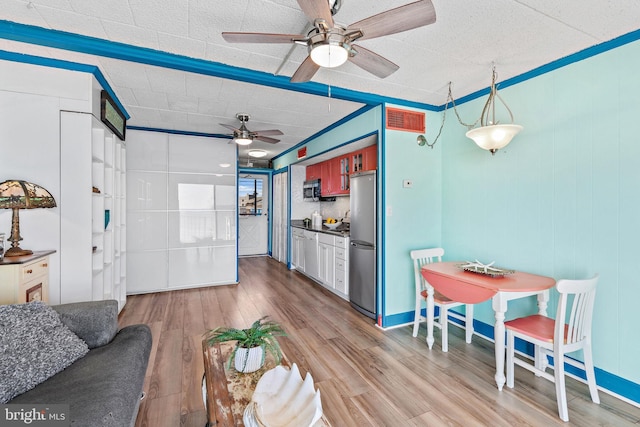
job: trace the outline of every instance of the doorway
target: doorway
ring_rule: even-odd
[[[241,174],[238,181],[238,256],[268,255],[268,214],[270,205],[269,194],[269,184],[268,175],[258,174]]]

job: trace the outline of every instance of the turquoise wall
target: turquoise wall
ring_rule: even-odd
[[[640,351],[637,328],[637,307],[640,295],[637,271],[640,235],[640,199],[637,192],[640,179],[640,148],[636,130],[640,109],[640,79],[636,76],[640,65],[640,42],[634,42],[501,90],[501,94],[524,129],[509,145],[494,156],[478,147],[464,136],[465,130],[455,119],[448,119],[442,144],[442,241],[448,259],[475,259],[525,271],[561,278],[584,278],[600,273],[593,325],[594,358],[596,367],[640,384],[637,356]],[[486,96],[458,107],[464,121],[473,122],[479,115]],[[507,319],[535,309],[535,299],[510,305]],[[487,301],[476,308],[476,318],[493,326],[494,320],[490,305]],[[555,313],[557,296],[553,295],[548,313]]]
[[[441,163],[442,145],[440,141],[432,148],[417,145],[417,133],[386,130],[382,152],[384,161],[379,166],[379,170],[383,177],[380,205],[383,216],[383,234],[384,238],[382,272],[384,278],[381,291],[382,315],[382,326],[391,326],[412,321],[415,304],[415,293],[413,267],[409,254],[411,250],[441,245],[441,217],[442,173]],[[426,112],[426,123],[428,134],[434,128],[436,133],[440,126],[441,113]],[[403,188],[403,180],[409,180],[413,182],[412,188]],[[421,111],[404,107],[387,105],[407,110]]]
[[[640,42],[634,42],[500,90],[523,130],[510,145],[493,155],[480,149],[464,135],[466,130],[449,110],[443,133],[435,148],[417,146],[415,133],[382,130],[383,112],[379,106],[307,143],[309,157],[373,131],[381,132],[379,168],[379,189],[381,233],[380,261],[382,326],[394,326],[412,320],[414,302],[413,279],[409,251],[420,247],[441,246],[445,248],[445,259],[492,261],[501,266],[561,278],[585,278],[599,272],[600,279],[594,317],[594,360],[597,368],[639,384],[640,372],[634,359],[640,348],[637,338],[635,312],[640,296],[640,287],[635,279],[636,261],[640,256],[637,244],[640,239],[640,200],[636,184],[640,181],[640,146],[634,137],[636,119],[640,116],[640,80],[634,74],[640,67]],[[473,123],[479,115],[486,100],[484,96],[457,107],[463,120]],[[536,310],[535,297],[510,303],[507,320]],[[439,130],[442,113],[427,112],[427,139],[432,142]],[[488,325],[494,324],[490,302],[475,307],[475,318]],[[295,151],[277,159],[275,170],[297,161]],[[548,312],[555,313],[557,296],[553,293]],[[413,188],[402,188],[403,179],[413,180]]]

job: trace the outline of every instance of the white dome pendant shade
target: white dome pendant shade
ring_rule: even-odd
[[[514,136],[520,132],[523,128],[521,125],[511,124],[499,125],[493,125],[485,126],[473,129],[467,132],[466,136],[471,139],[481,148],[490,151],[493,155],[498,150],[508,145]]]
[[[492,81],[489,96],[481,114],[480,121],[480,127],[467,131],[466,136],[471,139],[481,148],[489,151],[494,155],[496,151],[503,148],[510,143],[513,137],[523,129],[522,125],[513,124],[513,115],[511,111],[504,101],[497,92],[496,84],[495,83],[497,75],[494,67],[492,75]],[[511,120],[511,124],[499,124],[495,117],[495,99],[496,97],[501,101],[508,111]]]

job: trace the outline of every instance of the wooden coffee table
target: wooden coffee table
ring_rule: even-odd
[[[228,361],[234,345],[230,343],[223,343],[210,347],[203,339],[204,371],[203,398],[205,399],[208,422],[207,427],[219,426],[228,427],[244,426],[243,417],[244,410],[250,402],[255,388],[259,380],[266,371],[275,367],[276,363],[272,356],[268,352],[265,361],[265,365],[256,372],[245,374],[239,373],[232,367],[228,368]],[[332,427],[323,413],[322,417],[313,427]],[[290,368],[291,364],[284,354],[280,364]]]

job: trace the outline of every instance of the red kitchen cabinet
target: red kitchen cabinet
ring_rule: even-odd
[[[332,175],[332,169],[331,160],[328,160],[321,163],[321,170],[320,174],[321,184],[321,192],[322,196],[330,196],[334,194],[335,190],[335,180]]]
[[[348,194],[348,186],[346,190],[343,189],[343,181],[341,173],[341,157],[336,157],[321,163],[321,174],[322,196],[333,196],[343,194]],[[348,162],[347,158],[344,162]]]
[[[351,172],[351,166],[350,155],[346,155],[341,157],[336,158],[337,162],[337,170],[339,190],[339,194],[349,194],[350,190],[350,180],[349,176]]]
[[[312,165],[308,165],[306,168],[306,180],[311,180],[320,179],[321,177],[321,165],[320,163]]]
[[[372,170],[376,170],[377,166],[377,144],[370,146],[363,149],[363,170],[368,171]]]
[[[352,169],[350,173],[355,173],[360,172],[364,170],[363,167],[364,166],[363,159],[363,153],[362,149],[357,151],[353,152],[350,154],[351,160],[351,169]]]

